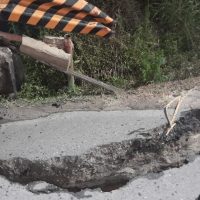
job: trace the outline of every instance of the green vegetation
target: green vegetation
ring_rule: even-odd
[[[145,0],[141,1],[131,0],[124,0],[120,1],[114,0],[107,1],[101,0],[91,1],[117,20],[115,31],[115,36],[109,40],[101,39],[91,36],[87,36],[73,35],[75,43],[75,68],[88,75],[106,82],[109,82],[119,87],[130,88],[138,85],[169,80],[180,79],[200,75],[200,71],[199,66],[200,62],[200,37],[199,33],[200,27],[200,2],[196,0]],[[54,96],[65,93],[71,94],[67,89],[67,81],[66,76],[34,61],[28,58],[23,58],[27,68],[27,78],[21,93],[21,97],[30,99]],[[41,29],[38,33],[38,38],[45,34],[51,34],[58,35],[63,33],[48,32]],[[88,91],[81,82],[77,82],[78,92],[83,91]],[[32,33],[29,28],[29,34]]]

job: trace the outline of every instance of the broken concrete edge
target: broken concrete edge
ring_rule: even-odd
[[[46,160],[33,160],[33,161],[19,157],[8,160],[0,160],[0,175],[2,175],[14,182],[18,182],[22,184],[28,184],[35,181],[44,181],[60,188],[67,189],[70,191],[79,191],[86,188],[100,188],[104,191],[110,191],[118,188],[124,185],[131,180],[147,174],[148,173],[157,173],[175,167],[179,167],[191,161],[194,157],[200,153],[200,109],[183,112],[172,132],[169,136],[164,135],[166,126],[159,127],[148,131],[148,133],[141,133],[146,138],[140,138],[107,144],[91,149],[87,153],[77,156],[68,156],[56,157]]]

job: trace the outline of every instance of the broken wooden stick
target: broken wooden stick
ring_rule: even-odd
[[[179,109],[183,99],[184,98],[180,96],[178,97],[177,97],[168,103],[164,109],[164,113],[168,123],[168,128],[166,134],[167,135],[169,135],[171,131],[172,131],[176,124],[175,119],[176,121],[176,117],[178,113]],[[172,103],[174,103],[176,101],[178,100],[178,102],[174,112],[171,121],[169,118],[168,109]]]
[[[181,97],[179,96],[175,98],[166,105],[164,109],[164,113],[167,120],[169,126],[172,126],[172,120],[169,119],[168,109],[174,102],[178,100],[179,103]]]

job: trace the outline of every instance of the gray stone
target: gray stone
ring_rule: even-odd
[[[46,194],[50,193],[55,192],[60,190],[60,188],[56,186],[43,181],[36,181],[34,182],[33,182],[27,185],[27,189],[31,192],[36,194],[43,193],[48,193]]]
[[[16,81],[16,85],[17,91],[19,91],[25,79],[25,68],[22,62],[21,58],[18,54],[14,53],[12,57],[13,58],[14,66],[15,75]]]
[[[19,90],[24,80],[24,67],[20,58],[17,54],[12,52],[9,48],[5,47],[0,47],[0,95],[7,95],[11,93],[16,93],[17,90]]]

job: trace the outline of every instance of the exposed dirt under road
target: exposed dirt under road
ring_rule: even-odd
[[[56,187],[67,189],[73,191],[78,191],[85,188],[96,188],[100,187],[103,191],[110,191],[119,187],[125,184],[130,180],[149,173],[156,173],[174,167],[179,167],[193,160],[200,152],[200,110],[193,110],[182,114],[169,138],[165,136],[165,125],[141,134],[146,137],[144,138],[136,139],[113,143],[96,147],[85,154],[78,156],[67,156],[57,157],[47,160],[36,160],[34,161],[18,157],[7,160],[0,160],[0,175],[6,176],[9,180],[19,182],[24,184],[31,183],[29,189],[32,190],[33,184],[30,182],[39,181],[45,181],[54,185],[55,185],[52,190],[61,190]]]

